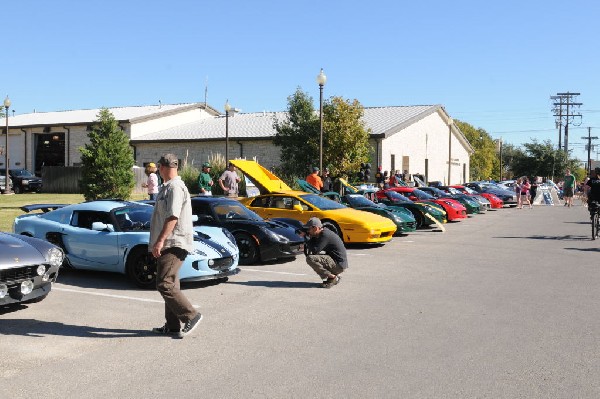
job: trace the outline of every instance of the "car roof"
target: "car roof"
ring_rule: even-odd
[[[150,206],[143,204],[129,201],[121,200],[94,200],[96,201],[91,201],[74,204],[58,209],[61,210],[81,210],[102,211],[109,212],[114,209],[126,206]]]

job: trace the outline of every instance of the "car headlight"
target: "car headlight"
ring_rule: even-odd
[[[28,185],[29,184],[29,180],[22,180],[22,184],[24,185]]]
[[[285,237],[266,228],[261,228],[265,234],[271,238],[272,240],[283,243],[287,243],[290,241]]]
[[[50,265],[54,267],[58,267],[62,265],[64,259],[64,255],[62,250],[58,248],[54,247],[55,248],[51,248],[48,252],[47,258]]]
[[[2,299],[6,296],[8,292],[8,288],[6,284],[0,284],[0,299]]]

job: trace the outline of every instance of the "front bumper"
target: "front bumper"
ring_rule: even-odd
[[[0,300],[0,306],[4,305],[27,302],[46,295],[51,291],[52,283],[56,281],[58,274],[59,267],[48,267],[46,273],[49,277],[45,282],[42,276],[37,275],[33,276],[25,269],[38,266],[33,266],[4,270],[0,271],[0,284],[6,284],[8,288],[8,292],[6,296]],[[22,283],[28,280],[33,282],[33,291],[26,295],[22,294],[20,288]]]
[[[226,270],[216,274],[196,276],[181,278],[181,282],[188,282],[203,281],[219,279],[227,277],[238,274],[241,270],[237,268],[230,270]]]

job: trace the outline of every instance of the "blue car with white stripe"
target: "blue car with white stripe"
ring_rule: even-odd
[[[148,249],[150,230],[150,223],[153,209],[151,205],[119,200],[97,200],[72,205],[50,204],[27,205],[21,208],[25,213],[41,209],[42,213],[30,213],[16,217],[13,227],[15,233],[46,240],[60,247],[66,255],[63,266],[79,269],[114,272],[125,274],[137,287],[152,288],[156,283],[156,263]],[[194,249],[186,258],[180,270],[179,276],[181,281],[196,281],[218,279],[225,281],[230,276],[238,273],[239,252],[235,239],[230,232],[223,228],[203,226],[195,226]]]

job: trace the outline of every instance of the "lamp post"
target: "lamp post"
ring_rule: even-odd
[[[319,156],[319,168],[321,172],[323,169],[323,88],[326,82],[327,78],[323,71],[322,67],[320,72],[316,79],[319,86],[320,96],[320,133]]]
[[[229,113],[231,109],[231,107],[228,101],[229,100],[227,100],[224,107],[226,116],[226,132],[225,139],[225,163],[227,167],[228,159],[228,142],[229,138],[228,129],[228,123]]]
[[[11,102],[7,94],[4,103],[5,112],[6,130],[6,139],[5,152],[6,150],[5,159],[5,168],[6,173],[5,188],[4,194],[11,194],[9,183],[9,155],[8,132],[8,112]]]
[[[448,121],[449,132],[448,153],[448,185],[451,185],[451,161],[452,163],[451,154],[452,133],[453,118],[449,118]]]

